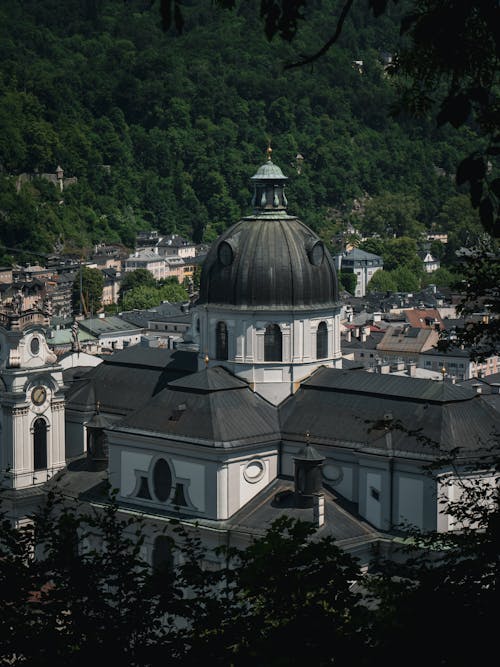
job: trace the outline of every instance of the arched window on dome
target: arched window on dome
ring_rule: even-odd
[[[33,433],[33,444],[34,466],[34,470],[47,469],[47,423],[43,418],[39,418],[34,422]]]
[[[264,361],[282,361],[282,333],[278,324],[269,324],[266,328],[264,338]]]
[[[319,323],[316,335],[316,355],[317,359],[322,359],[328,357],[328,333],[327,326],[326,322],[323,321]]]
[[[216,326],[216,359],[222,361],[228,359],[228,335],[227,326],[225,322],[219,321]]]

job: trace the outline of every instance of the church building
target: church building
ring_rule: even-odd
[[[466,468],[494,443],[499,430],[499,414],[472,389],[445,381],[421,380],[342,369],[340,342],[340,310],[336,272],[330,253],[315,233],[287,211],[286,177],[268,152],[268,158],[251,179],[253,212],[226,230],[212,246],[203,266],[199,299],[193,311],[191,333],[197,351],[128,346],[92,368],[68,368],[64,373],[47,347],[43,333],[48,323],[40,313],[3,315],[0,324],[1,467],[17,517],[57,479],[64,492],[82,502],[103,504],[103,480],[109,479],[123,513],[146,517],[150,531],[144,547],[144,558],[153,561],[157,532],[174,519],[201,535],[208,548],[223,544],[244,545],[267,529],[273,520],[283,514],[314,522],[318,535],[333,535],[339,545],[368,563],[374,546],[390,549],[393,539],[409,524],[425,530],[453,528],[442,507],[458,493],[457,469]],[[490,474],[483,464],[473,475],[488,478]]]

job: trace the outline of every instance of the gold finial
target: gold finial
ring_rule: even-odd
[[[446,373],[446,369],[444,365],[443,365],[441,369],[441,373],[444,381],[444,379]]]
[[[268,146],[266,151],[267,155],[267,160],[270,161],[271,161],[272,152],[271,141],[272,140],[268,139]]]
[[[98,413],[99,415],[100,409],[100,401],[97,401],[96,404],[96,413]]]
[[[206,352],[204,359],[205,364],[206,368],[208,368],[209,360],[208,352],[207,354]]]
[[[307,432],[306,430],[305,436],[306,440],[306,444],[310,445],[310,434],[309,429]]]

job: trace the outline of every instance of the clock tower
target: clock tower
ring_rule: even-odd
[[[61,368],[57,363],[56,355],[48,348],[45,334],[49,323],[47,315],[39,310],[33,309],[21,312],[15,309],[0,311],[0,463],[2,486],[12,489],[23,489],[43,484],[65,465],[64,387]]]

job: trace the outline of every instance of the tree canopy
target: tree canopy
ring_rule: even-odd
[[[397,53],[400,11],[398,6],[375,20],[364,7],[353,4],[343,24],[341,41],[311,71],[307,68],[284,70],[282,64],[300,52],[311,52],[327,34],[336,5],[333,0],[309,7],[292,44],[266,40],[254,2],[240,2],[231,13],[197,3],[183,7],[184,27],[182,35],[162,32],[157,12],[145,11],[142,1],[93,3],[91,11],[77,1],[51,8],[51,4],[17,0],[0,9],[0,116],[3,129],[0,141],[0,241],[4,246],[49,253],[61,242],[66,251],[79,253],[102,241],[133,246],[137,231],[153,228],[162,233],[178,232],[195,240],[211,239],[250,210],[249,178],[263,160],[266,143],[271,137],[275,158],[289,178],[289,209],[320,233],[331,226],[332,210],[348,218],[354,198],[368,194],[374,201],[390,192],[395,201],[414,201],[411,218],[412,231],[431,228],[444,204],[458,194],[453,179],[461,155],[474,150],[478,140],[477,129],[469,124],[456,130],[435,127],[428,118],[391,117],[387,110],[397,99],[397,86],[386,74],[387,54]],[[46,181],[42,174],[54,174],[58,165],[77,182],[63,181],[63,189]],[[282,27],[286,35],[287,11],[303,8],[300,2],[283,9]],[[162,3],[164,18],[176,15],[175,3]],[[271,20],[274,15],[266,5],[263,15]]]
[[[315,664],[400,665],[402,653],[408,665],[470,665],[480,647],[494,649],[499,573],[499,500],[497,487],[463,478],[461,498],[448,506],[447,512],[460,530],[454,532],[422,534],[407,528],[406,537],[393,544],[398,556],[389,560],[375,553],[369,571],[362,573],[358,560],[338,547],[331,537],[319,537],[313,525],[282,516],[246,549],[221,547],[216,554],[209,554],[196,532],[188,531],[175,521],[150,536],[141,520],[122,514],[112,494],[107,504],[98,508],[75,504],[55,489],[49,492],[46,503],[31,521],[15,528],[4,514],[0,517],[0,627],[2,634],[0,665],[84,665],[111,655],[124,666],[194,665],[203,660],[215,665],[301,665],[313,659]],[[143,548],[151,538],[154,543],[153,567],[143,560]]]

